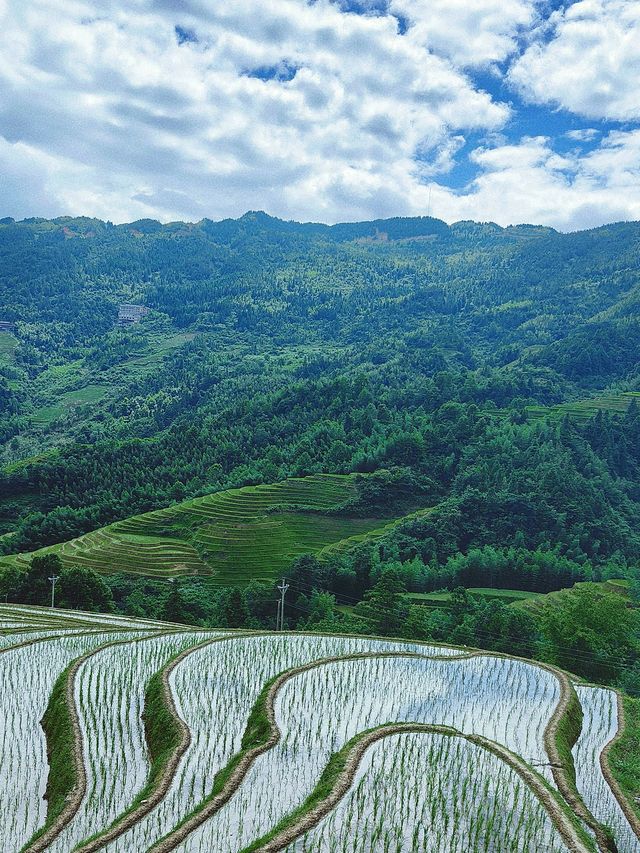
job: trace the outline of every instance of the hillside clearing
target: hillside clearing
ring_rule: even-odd
[[[57,553],[65,566],[86,566],[103,573],[123,572],[160,577],[203,575],[219,586],[245,584],[253,579],[271,580],[287,569],[294,558],[305,553],[331,553],[349,548],[367,539],[382,536],[401,519],[367,518],[335,511],[358,496],[355,475],[316,475],[290,479],[271,485],[249,486],[212,494],[124,520],[61,544],[48,547],[34,553]],[[0,565],[10,563],[25,567],[33,553],[0,558]]]

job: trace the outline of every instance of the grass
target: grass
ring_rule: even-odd
[[[57,553],[65,565],[83,565],[104,573],[123,572],[162,577],[189,575],[207,576],[216,585],[242,585],[253,579],[272,580],[287,569],[294,558],[304,553],[319,553],[325,557],[337,549],[345,549],[369,537],[379,537],[392,526],[388,519],[352,517],[332,512],[357,495],[355,479],[353,475],[315,475],[307,478],[295,478],[271,485],[248,486],[213,494],[124,520],[64,543],[43,549],[40,553]],[[26,566],[32,554],[20,554],[0,561]]]
[[[640,403],[640,392],[635,391],[615,394],[606,394],[580,401],[565,403],[553,407],[535,406],[530,406],[526,409],[529,420],[536,420],[548,416],[561,418],[567,415],[574,419],[584,421],[592,417],[599,411],[609,412],[613,414],[624,414],[628,409],[634,399]]]
[[[262,848],[264,844],[271,840],[295,823],[300,817],[307,814],[331,795],[351,753],[355,746],[375,729],[370,729],[357,734],[352,738],[338,751],[332,754],[313,791],[302,804],[288,814],[267,833],[244,848],[240,853],[252,853]]]
[[[534,421],[546,418],[561,419],[567,415],[572,419],[584,422],[596,415],[600,411],[620,415],[626,413],[634,399],[640,404],[640,390],[616,393],[603,393],[598,396],[582,400],[574,401],[551,406],[534,405],[525,407],[526,414],[529,421]],[[488,411],[489,415],[499,418],[507,417],[510,413],[504,409]]]
[[[109,368],[105,373],[112,383],[121,383],[130,381],[135,378],[142,378],[160,365],[165,356],[176,349],[191,341],[196,337],[195,333],[184,332],[170,335],[152,335],[146,338],[148,349],[139,355],[134,355]]]
[[[523,607],[534,615],[540,612],[540,610],[551,607],[556,608],[562,601],[564,596],[568,590],[577,590],[585,586],[594,587],[600,590],[604,593],[612,593],[620,595],[626,598],[630,597],[630,582],[623,579],[612,579],[600,582],[582,581],[578,581],[571,586],[562,589],[536,595],[527,599],[523,599],[520,603]]]
[[[0,332],[0,363],[13,363],[15,350],[18,345],[17,339],[9,332]]]
[[[35,381],[38,399],[43,403],[31,416],[31,427],[39,431],[48,427],[55,421],[79,406],[95,404],[104,398],[108,392],[122,387],[133,380],[139,380],[160,366],[165,356],[194,338],[196,333],[184,333],[143,336],[141,332],[140,343],[145,349],[141,354],[132,356],[104,370],[96,370],[82,358],[62,365],[54,365],[39,375]],[[9,333],[0,333],[0,363],[11,358],[17,342]]]
[[[586,805],[576,786],[576,774],[572,751],[581,733],[583,720],[583,710],[575,690],[572,686],[566,710],[559,722],[556,732],[556,743],[557,751],[564,769],[564,776],[568,786],[568,791],[561,791],[569,804],[573,809],[597,835],[599,843],[599,847],[615,853],[617,849],[612,831],[609,827],[595,819]]]
[[[612,746],[609,753],[609,768],[636,814],[640,817],[640,699],[623,695],[622,699],[624,711],[625,726],[622,735]]]
[[[100,400],[108,392],[108,386],[104,385],[95,385],[89,384],[82,388],[64,393],[59,397],[59,401],[55,404],[43,407],[35,412],[32,418],[33,424],[37,426],[46,426],[72,409],[85,404],[92,404]]]
[[[155,786],[157,780],[181,741],[181,732],[177,725],[174,717],[168,709],[164,699],[164,691],[162,679],[162,672],[157,672],[149,681],[145,695],[144,716],[145,735],[149,751],[150,765],[150,773],[144,788],[136,798],[136,803],[144,799]]]
[[[45,796],[47,803],[47,812],[46,821],[30,840],[28,846],[43,835],[61,814],[66,806],[68,797],[75,787],[77,780],[75,763],[72,759],[74,746],[74,733],[66,697],[67,686],[71,664],[60,674],[52,690],[47,708],[42,721],[47,743],[47,752],[49,759],[49,771]]]
[[[522,590],[487,588],[468,588],[467,592],[471,595],[486,600],[497,599],[506,604],[542,597],[543,593]],[[412,603],[430,607],[446,607],[451,599],[451,592],[436,592],[432,593],[408,593],[404,596]]]

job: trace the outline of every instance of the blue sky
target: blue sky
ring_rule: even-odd
[[[286,218],[331,222],[430,212],[450,222],[462,219],[541,223],[567,231],[640,216],[640,2],[634,0],[274,0],[29,0],[0,0],[0,20],[8,49],[0,53],[0,216],[92,215],[118,222],[151,216],[162,221],[238,216],[250,208]]]

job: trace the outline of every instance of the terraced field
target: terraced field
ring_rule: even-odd
[[[3,633],[0,645],[0,849],[9,853],[116,851],[162,853],[170,851],[353,853],[480,853],[486,851],[551,852],[640,851],[640,823],[630,790],[612,775],[607,756],[613,744],[628,737],[616,692],[579,683],[553,667],[480,651],[361,637],[203,631],[161,623],[6,605],[0,608]]]
[[[107,385],[89,384],[79,389],[60,394],[56,403],[37,410],[32,417],[32,425],[45,426],[69,411],[79,406],[92,404],[97,402],[107,393],[108,389]]]
[[[66,565],[85,565],[101,572],[127,572],[159,576],[194,574],[206,575],[221,585],[246,583],[253,578],[272,579],[289,566],[292,559],[301,554],[351,546],[366,537],[382,535],[391,523],[389,519],[353,517],[323,513],[343,504],[357,495],[354,476],[316,475],[311,477],[292,479],[271,485],[250,486],[213,494],[119,522],[65,543],[47,548],[37,553],[56,552]],[[0,561],[26,565],[33,554],[21,554]]]
[[[0,332],[0,363],[12,363],[14,360],[14,353],[18,343],[17,339],[9,332]]]
[[[578,420],[587,420],[595,415],[599,411],[608,412],[614,414],[625,414],[634,399],[640,404],[640,392],[635,391],[616,394],[609,394],[551,407],[537,406],[530,406],[526,408],[528,419],[535,420],[550,416],[560,418],[567,415]]]
[[[466,590],[471,596],[484,600],[499,600],[506,604],[537,599],[542,597],[542,593],[529,591],[482,587],[471,587]],[[445,608],[451,603],[451,592],[433,592],[431,593],[406,593],[405,597],[410,603],[433,608]]]

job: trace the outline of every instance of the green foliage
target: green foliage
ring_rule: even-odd
[[[233,588],[227,591],[219,605],[221,614],[221,619],[220,623],[226,627],[235,628],[246,627],[249,620],[249,612],[245,595],[239,588]]]
[[[391,568],[384,571],[375,585],[365,593],[364,601],[356,607],[355,613],[366,617],[374,629],[374,633],[379,634],[397,635],[401,629],[403,620],[406,614],[406,605],[402,596],[406,589],[401,579]]]
[[[640,640],[640,624],[638,611],[630,608],[628,600],[618,593],[610,592],[595,584],[585,583],[568,590],[564,590],[537,601],[531,606],[542,633],[545,651],[550,661],[579,674],[609,683],[616,680],[624,669],[637,657]]]
[[[177,579],[173,579],[171,585],[171,589],[162,609],[162,619],[169,622],[190,624],[190,616],[189,609],[183,597],[180,584]]]
[[[66,697],[68,679],[71,666],[66,668],[57,679],[51,692],[47,708],[43,717],[42,724],[46,736],[49,765],[45,795],[47,802],[47,813],[45,822],[31,839],[33,841],[45,832],[64,810],[68,798],[78,781],[74,756],[74,733]]]
[[[614,775],[626,796],[628,802],[632,804],[636,814],[640,817],[639,799],[640,795],[640,700],[624,696],[622,700],[624,712],[625,726],[622,735],[611,748],[609,755],[609,764]]]
[[[91,569],[78,566],[72,566],[68,568],[63,568],[60,573],[58,606],[70,609],[79,609],[87,611],[108,612],[112,607],[113,599],[109,588],[101,577]]]
[[[136,798],[137,802],[145,798],[154,787],[157,779],[171,756],[179,745],[181,738],[181,733],[173,716],[170,712],[166,704],[162,679],[162,672],[156,674],[149,680],[145,693],[144,716],[145,735],[150,757],[150,770],[144,790]]]
[[[100,572],[128,571],[135,573],[170,577],[187,573],[207,575],[217,584],[245,584],[254,577],[268,580],[288,568],[292,555],[309,551],[319,552],[328,547],[348,547],[357,542],[384,535],[393,525],[393,520],[350,515],[351,499],[358,494],[356,483],[366,479],[337,475],[316,475],[310,477],[216,493],[166,509],[130,518],[58,546],[50,546],[44,553],[57,555],[65,566],[81,565]],[[20,555],[6,564],[25,565],[28,556]]]
[[[560,720],[557,730],[556,739],[556,745],[567,777],[574,787],[576,779],[572,750],[580,735],[582,728],[583,714],[582,707],[575,691],[571,688],[569,700],[565,713]]]
[[[235,623],[273,628],[276,577],[290,576],[286,624],[344,626],[355,632],[375,629],[540,654],[605,680],[621,680],[635,691],[636,611],[593,598],[593,615],[569,598],[537,608],[469,597],[457,613],[446,607],[426,613],[391,590],[372,592],[389,572],[411,593],[450,593],[458,586],[549,592],[575,583],[624,577],[636,584],[640,559],[640,380],[637,367],[639,224],[622,223],[571,235],[533,227],[510,228],[418,218],[332,226],[290,224],[255,212],[237,220],[165,225],[147,220],[120,226],[84,218],[0,223],[0,302],[15,331],[0,338],[0,555],[22,555],[0,562],[0,596],[47,604],[50,583],[29,566],[29,553],[52,545],[65,567],[185,577],[178,592],[148,579],[107,578],[117,609],[135,615],[160,616],[165,607],[193,625]],[[64,595],[93,607],[102,594],[91,575],[75,575]],[[117,306],[126,300],[152,308],[140,325],[116,328]],[[382,616],[358,601],[385,594]],[[277,494],[303,474],[311,478],[295,494]]]
[[[637,278],[637,225],[622,224],[579,234],[558,234],[548,229],[513,229],[412,219],[322,228],[251,215],[235,222],[142,227],[82,219],[38,220],[0,225],[0,298],[6,318],[17,321],[10,361],[0,363],[8,416],[3,420],[4,461],[15,464],[0,487],[0,517],[4,498],[23,498],[11,547],[25,550],[65,540],[112,521],[206,491],[319,471],[369,471],[398,464],[433,482],[432,496],[446,495],[458,472],[476,467],[467,450],[489,433],[505,451],[520,440],[508,427],[530,407],[584,399],[598,381],[603,387],[615,377],[633,387],[634,367],[619,348],[635,349],[628,306]],[[621,439],[614,423],[610,439],[618,448],[614,474],[632,482],[639,468],[633,442]],[[154,308],[138,327],[113,328],[118,303],[134,300]],[[603,552],[621,531],[612,518],[604,517]],[[477,415],[499,412],[508,414],[507,424],[493,427]],[[574,463],[551,446],[550,452],[572,480]],[[628,517],[622,494],[611,505]],[[552,517],[540,520],[553,539]],[[509,514],[505,500],[496,504],[499,514]]]
[[[50,603],[52,586],[51,577],[60,577],[63,567],[60,558],[54,554],[43,554],[32,558],[23,574],[18,588],[14,594],[15,599],[20,603],[26,604],[45,605]]]

